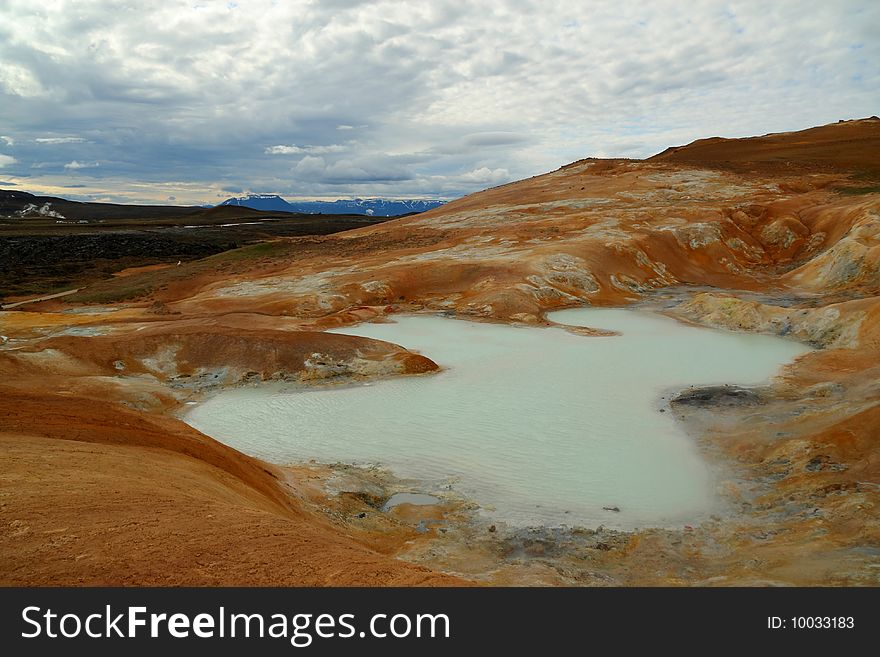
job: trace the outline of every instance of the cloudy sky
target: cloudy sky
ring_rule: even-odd
[[[103,200],[172,203],[210,203],[249,191],[304,198],[367,196],[448,198],[540,173],[585,156],[644,157],[672,145],[711,135],[740,136],[787,130],[880,113],[880,3],[875,0],[675,1],[450,0],[367,2],[352,0],[159,0],[150,2],[95,0],[0,0],[0,187]]]

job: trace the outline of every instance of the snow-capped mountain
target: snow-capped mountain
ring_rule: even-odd
[[[403,200],[396,200],[376,198],[372,199],[344,199],[333,201],[287,201],[278,195],[260,194],[254,194],[246,196],[230,198],[219,204],[243,206],[259,210],[315,214],[358,214],[374,216],[395,216],[426,211],[442,205],[444,201],[411,199]]]

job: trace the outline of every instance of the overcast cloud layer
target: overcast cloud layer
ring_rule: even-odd
[[[793,129],[880,113],[880,4],[874,0],[723,2],[604,1],[360,2],[353,0],[159,1],[155,2],[0,0],[0,186],[98,200],[206,203],[247,192],[277,193],[291,198],[371,196],[449,198],[546,171],[585,156],[644,157],[672,145],[711,135],[740,136]]]

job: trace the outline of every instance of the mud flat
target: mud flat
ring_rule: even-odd
[[[226,390],[188,411],[184,419],[194,427],[243,452],[280,464],[313,460],[326,463],[379,464],[403,477],[425,481],[428,488],[451,487],[461,496],[475,500],[486,518],[512,526],[675,527],[697,522],[719,509],[711,470],[668,410],[668,391],[694,385],[733,383],[749,385],[765,382],[785,363],[810,349],[800,344],[770,336],[697,328],[651,313],[626,310],[574,309],[552,313],[550,319],[559,323],[618,331],[619,335],[586,338],[557,328],[514,327],[422,315],[398,317],[394,323],[365,324],[336,331],[396,343],[430,357],[445,369],[436,375],[381,380],[365,384],[312,387],[254,387]]]

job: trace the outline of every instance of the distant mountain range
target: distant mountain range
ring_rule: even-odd
[[[277,195],[255,194],[248,196],[229,198],[218,205],[242,206],[259,210],[279,212],[318,214],[357,214],[373,216],[395,216],[423,212],[440,206],[444,202],[432,200],[393,200],[377,198],[373,199],[358,199],[327,201],[288,201]]]

